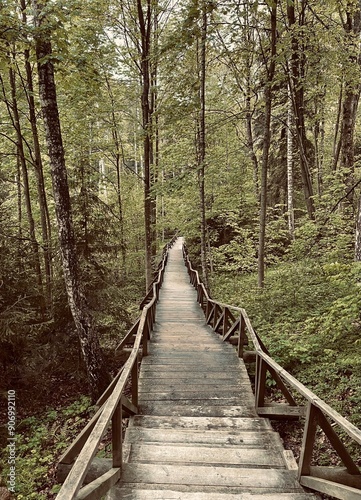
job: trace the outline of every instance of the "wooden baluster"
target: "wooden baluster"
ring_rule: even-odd
[[[132,402],[137,408],[138,406],[138,384],[139,380],[138,373],[138,367],[139,359],[137,355],[137,358],[132,368],[131,374],[132,386]]]
[[[238,348],[238,356],[239,358],[243,358],[245,331],[245,321],[243,316],[241,313],[240,320],[239,329]]]
[[[148,354],[148,328],[147,321],[145,321],[144,326],[142,337],[143,345],[143,356],[147,356]]]
[[[116,408],[112,418],[112,454],[113,468],[122,468],[122,405],[120,400]]]
[[[257,355],[256,362],[256,373],[255,392],[256,390],[255,399],[255,403],[256,409],[264,406],[265,393],[266,385],[266,379],[267,369],[266,364],[261,357]]]
[[[228,307],[225,307],[224,312],[223,323],[222,334],[223,338],[226,334],[227,332],[228,321],[229,315],[229,311]]]
[[[299,478],[304,475],[310,475],[310,468],[314,446],[318,421],[317,414],[319,410],[309,401],[308,405],[306,418],[302,445],[299,462],[298,477]]]

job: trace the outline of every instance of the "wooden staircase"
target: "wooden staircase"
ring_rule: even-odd
[[[139,397],[140,415],[132,416],[126,432],[123,446],[124,460],[120,482],[107,494],[107,499],[148,500],[182,499],[187,500],[224,500],[228,499],[255,500],[296,500],[317,499],[316,495],[305,492],[297,481],[296,464],[291,451],[285,451],[278,434],[272,428],[268,419],[259,418],[254,408],[254,397],[243,360],[238,358],[232,345],[224,343],[205,323],[202,311],[196,301],[196,293],[189,282],[182,258],[180,239],[171,251],[157,309],[156,323],[148,356],[142,360],[139,378]]]

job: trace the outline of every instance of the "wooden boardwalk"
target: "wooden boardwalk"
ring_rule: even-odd
[[[157,309],[156,322],[148,356],[143,359],[141,366],[139,392],[140,415],[131,418],[125,436],[124,447],[127,451],[127,461],[123,465],[121,482],[108,494],[108,499],[149,500],[182,499],[187,500],[224,500],[228,499],[257,500],[297,500],[316,499],[315,495],[304,492],[298,482],[292,453],[285,451],[278,434],[272,430],[269,420],[257,417],[254,407],[254,398],[244,363],[237,356],[234,347],[226,343],[205,324],[204,316],[196,300],[196,293],[190,284],[182,256],[180,239],[171,250]]]

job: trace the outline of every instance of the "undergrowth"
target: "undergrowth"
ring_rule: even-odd
[[[15,498],[19,500],[44,498],[45,499],[53,499],[61,486],[56,482],[55,471],[55,466],[60,456],[84,426],[94,412],[94,408],[90,404],[90,399],[83,395],[76,400],[64,407],[54,408],[44,408],[43,412],[36,416],[31,416],[18,421],[16,427],[16,489]],[[8,451],[6,445],[1,446],[0,467],[2,474],[0,481],[0,485],[7,486],[6,482],[9,471],[8,456]],[[5,444],[6,436],[3,436]]]

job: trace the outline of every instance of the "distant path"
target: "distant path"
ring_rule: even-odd
[[[182,239],[179,239],[170,251],[164,282],[157,307],[156,320],[148,356],[142,360],[140,375],[139,400],[141,414],[131,418],[125,437],[124,445],[128,450],[128,462],[124,464],[121,482],[108,497],[113,499],[148,500],[182,499],[187,500],[224,500],[228,499],[255,500],[296,500],[316,499],[315,495],[304,492],[297,481],[293,455],[284,450],[278,434],[272,430],[269,420],[258,417],[254,409],[254,397],[243,360],[238,358],[234,347],[226,343],[205,324],[204,315],[196,300],[196,292],[190,284],[182,256]]]

